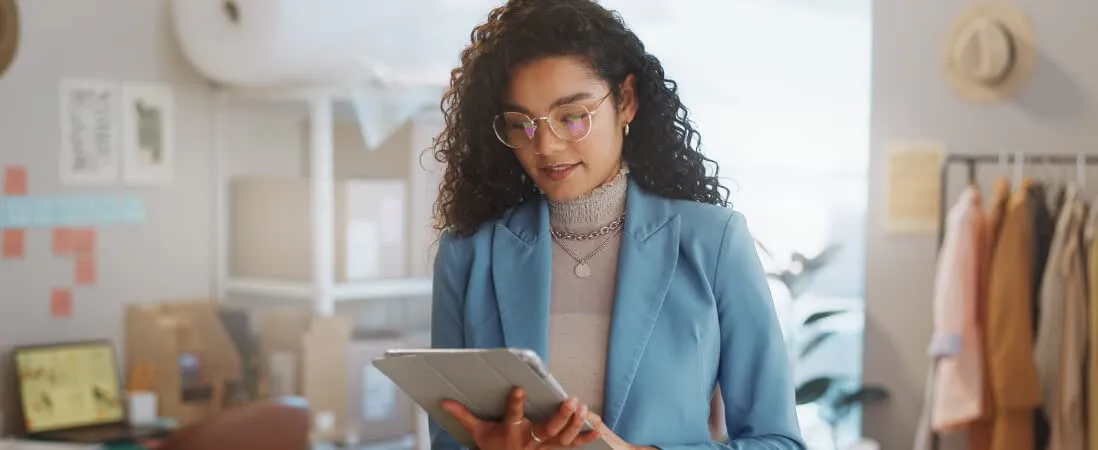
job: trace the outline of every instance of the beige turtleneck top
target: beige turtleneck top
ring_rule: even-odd
[[[582,241],[564,239],[554,240],[552,259],[551,292],[551,314],[549,332],[549,364],[551,372],[569,394],[576,397],[595,413],[602,414],[606,361],[612,312],[615,294],[621,236],[621,231]],[[624,214],[627,188],[626,176],[624,170],[619,176],[584,196],[567,202],[549,202],[551,229],[565,233],[583,234],[594,232],[616,220]],[[590,275],[582,278],[576,275],[577,258],[585,258],[601,245],[602,249],[586,263],[590,269]]]

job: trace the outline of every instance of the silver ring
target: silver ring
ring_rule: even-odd
[[[532,427],[530,431],[530,436],[532,440],[540,444],[544,443],[544,441],[536,435],[536,434]]]
[[[510,422],[511,425],[519,425],[523,424],[526,420],[526,418],[523,418],[516,421]]]

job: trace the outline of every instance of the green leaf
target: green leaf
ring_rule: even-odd
[[[825,331],[817,334],[810,339],[802,348],[800,354],[800,358],[804,358],[827,340],[837,334],[832,331]]]
[[[805,320],[802,325],[806,327],[811,325],[816,322],[832,316],[847,313],[845,312],[849,312],[845,310],[834,310],[830,311],[823,311],[814,313],[807,318]]]
[[[864,405],[869,405],[879,403],[885,401],[890,398],[890,392],[882,386],[872,385],[861,387],[855,391],[843,394],[836,402],[836,406],[845,409],[859,404]]]
[[[812,403],[817,401],[823,397],[830,390],[833,383],[832,379],[828,377],[819,377],[807,381],[796,389],[795,393],[796,405],[802,405]]]

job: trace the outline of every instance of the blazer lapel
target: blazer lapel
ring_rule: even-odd
[[[677,261],[679,240],[679,216],[671,211],[667,200],[649,194],[630,180],[627,200],[625,229],[620,250],[618,277],[612,317],[609,352],[607,359],[604,407],[603,415],[606,424],[613,429],[619,419],[647,344],[664,302]]]
[[[546,237],[548,228],[548,208],[546,203],[542,200],[528,202],[520,206],[509,216],[496,225],[492,248],[492,274],[501,320],[504,342],[507,347],[533,350],[546,362],[548,357],[548,336],[550,312],[551,239]]]

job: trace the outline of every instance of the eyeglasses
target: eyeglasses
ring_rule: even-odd
[[[560,105],[552,109],[547,116],[534,118],[520,112],[505,112],[494,117],[493,128],[498,139],[506,146],[517,149],[532,142],[541,121],[547,122],[551,131],[560,139],[570,142],[578,142],[588,137],[592,129],[593,119],[602,103],[610,96],[611,92],[607,92],[591,110],[582,104],[574,103]]]

